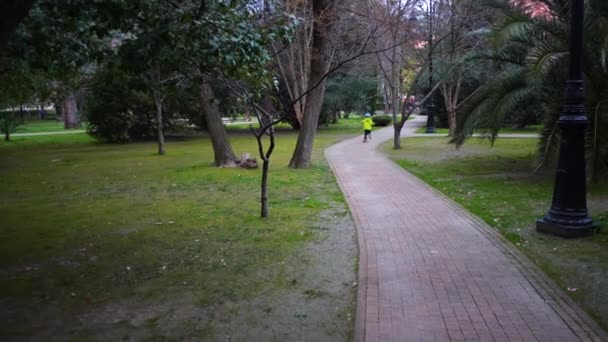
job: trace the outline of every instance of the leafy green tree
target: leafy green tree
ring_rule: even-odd
[[[251,6],[255,1],[241,1],[201,3],[201,10],[192,25],[184,45],[184,54],[188,60],[187,66],[192,68],[200,80],[200,93],[202,108],[214,149],[215,161],[216,166],[234,166],[236,159],[229,142],[214,95],[212,84],[215,80],[228,78],[245,81],[256,93],[272,84],[272,75],[267,67],[272,57],[268,50],[274,40],[286,41],[290,40],[296,20],[279,12],[272,13],[262,12]]]
[[[373,112],[372,108],[378,100],[379,94],[378,95],[379,81],[376,77],[362,77],[343,75],[339,75],[334,77],[330,77],[327,82],[320,123],[327,123],[338,112],[342,110],[347,112],[351,112],[355,111],[360,112]]]
[[[77,125],[77,93],[87,78],[92,65],[105,54],[111,52],[115,32],[119,22],[115,19],[120,17],[123,9],[127,5],[128,1],[104,1],[106,2],[79,0],[38,0],[29,12],[28,16],[23,20],[9,40],[6,48],[0,51],[0,73],[11,73],[23,62],[33,74],[39,75],[42,84],[54,90],[45,93],[54,93],[58,98],[56,105],[62,108],[66,129]],[[3,86],[0,92],[9,90]]]
[[[479,90],[463,110],[453,141],[459,146],[475,132],[481,132],[493,142],[510,113],[532,109],[541,113],[544,127],[539,145],[539,165],[543,165],[556,154],[560,136],[556,123],[560,114],[568,60],[569,1],[546,0],[547,12],[540,16],[532,16],[523,8],[506,1],[493,1],[489,4],[503,13],[503,18],[491,30],[488,35],[490,45],[488,49],[478,52],[478,58],[496,63],[497,77]],[[608,51],[608,7],[603,0],[591,0],[586,2],[586,22],[584,34],[585,61],[584,68],[586,91],[585,98],[591,124],[588,134],[587,158],[593,178],[597,179],[605,173],[608,160],[608,108],[605,100],[608,96],[608,65],[605,57]]]

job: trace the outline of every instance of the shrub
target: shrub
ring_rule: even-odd
[[[392,123],[392,118],[388,115],[383,115],[379,116],[374,116],[372,117],[372,121],[373,121],[375,126],[387,126]]]
[[[23,121],[19,120],[15,114],[11,112],[4,112],[0,114],[0,133],[4,134],[4,141],[10,141],[10,135],[15,131],[17,127],[23,123]]]
[[[95,76],[87,102],[88,133],[93,137],[110,142],[123,142],[135,139],[140,139],[154,136],[154,124],[152,119],[154,115],[154,109],[153,104],[145,90],[145,86],[129,75],[116,68],[110,68],[100,72]]]

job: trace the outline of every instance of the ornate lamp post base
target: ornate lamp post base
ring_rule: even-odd
[[[585,143],[585,132],[589,125],[584,104],[583,55],[584,0],[570,0],[572,10],[571,17],[569,78],[566,82],[563,110],[557,124],[561,131],[559,155],[551,208],[547,214],[536,222],[536,231],[547,233],[563,237],[577,237],[587,235],[599,229],[588,215],[586,200]]]
[[[546,233],[566,238],[571,238],[585,236],[591,234],[599,229],[599,225],[593,223],[591,218],[585,213],[568,213],[566,212],[556,213],[552,210],[536,222],[536,230],[539,232]]]

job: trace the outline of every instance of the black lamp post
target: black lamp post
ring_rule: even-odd
[[[588,214],[586,202],[585,142],[585,132],[589,124],[584,104],[584,93],[582,65],[583,61],[584,0],[571,0],[572,9],[570,39],[570,55],[569,78],[565,87],[565,99],[561,115],[558,122],[558,126],[561,130],[560,148],[551,209],[545,216],[537,221],[536,227],[537,231],[564,237],[576,237],[586,235],[594,231],[596,227]]]
[[[429,61],[429,86],[432,91],[433,85],[433,16],[434,12],[433,5],[433,0],[429,0],[428,12],[429,16],[429,36],[428,43],[429,51],[428,55]],[[427,111],[427,122],[426,133],[436,133],[434,112],[434,94],[431,94],[428,102]]]

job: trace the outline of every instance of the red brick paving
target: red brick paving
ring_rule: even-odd
[[[373,141],[364,144],[361,137],[342,142],[327,149],[325,153],[350,207],[357,227],[360,255],[359,284],[354,341],[608,341],[606,335],[583,311],[492,228],[376,151],[378,144],[392,137],[392,127],[373,132]],[[403,133],[410,134],[422,123],[423,117],[408,123]]]

